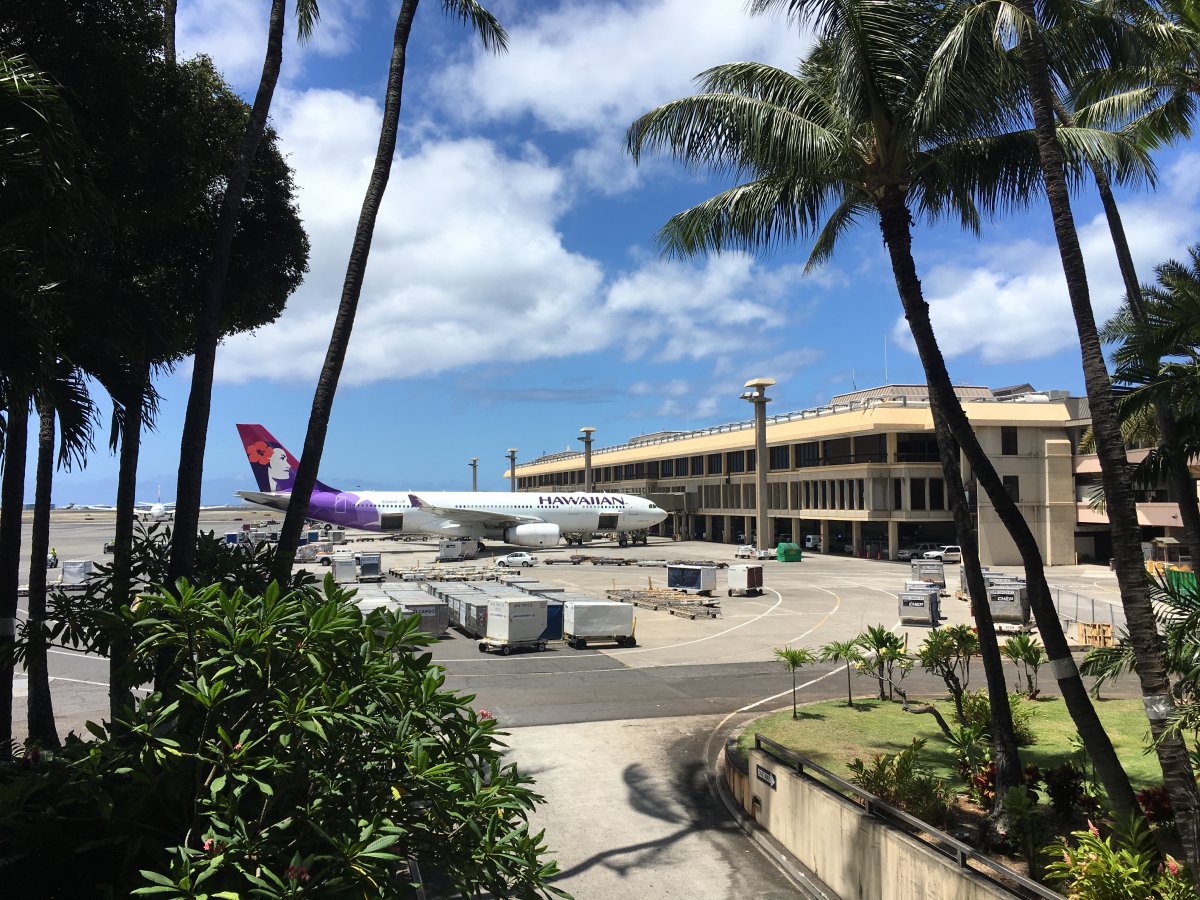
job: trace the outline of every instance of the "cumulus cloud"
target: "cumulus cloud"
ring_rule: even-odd
[[[767,271],[746,256],[729,255],[691,265],[643,259],[631,272],[607,278],[600,262],[566,248],[557,223],[568,209],[568,189],[562,172],[531,148],[509,155],[482,137],[427,143],[397,159],[377,225],[344,379],[349,384],[449,371],[481,363],[511,364],[580,354],[620,344],[626,357],[666,361],[723,357],[756,345],[802,277],[797,266]],[[226,381],[312,379],[319,370],[329,338],[355,222],[369,173],[380,114],[376,103],[350,93],[324,90],[281,95],[277,125],[296,171],[300,205],[312,240],[311,272],[279,322],[256,333],[232,338],[221,351],[219,377]]]
[[[1077,335],[1057,246],[1047,228],[1045,238],[981,244],[980,255],[986,258],[974,264],[941,263],[929,269],[923,280],[933,325],[946,357],[970,354],[989,364],[1044,358],[1077,345]],[[1157,194],[1122,203],[1121,210],[1129,242],[1143,282],[1151,279],[1153,266],[1167,258],[1180,256],[1189,242],[1194,241],[1200,222],[1194,179],[1190,176],[1200,159],[1188,153],[1170,170]],[[1100,214],[1079,225],[1079,236],[1087,267],[1092,305],[1099,326],[1119,307],[1124,291],[1106,219]],[[895,342],[913,350],[906,322],[898,317],[892,331]],[[1164,207],[1172,210],[1170,217],[1162,214]]]

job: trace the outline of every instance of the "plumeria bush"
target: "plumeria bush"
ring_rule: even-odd
[[[411,879],[409,860],[468,896],[531,897],[557,893],[545,883],[557,868],[544,860],[543,836],[530,830],[527,817],[541,799],[514,766],[502,764],[495,720],[471,710],[466,697],[444,690],[442,670],[432,665],[418,617],[403,618],[383,609],[365,615],[328,577],[323,584],[281,590],[273,584],[260,593],[178,585],[177,596],[161,589],[143,596],[132,618],[139,660],[177,653],[180,678],[168,690],[140,700],[128,721],[111,728],[92,724],[93,740],[74,738],[53,758],[44,755],[0,774],[0,879],[6,895],[48,897],[149,895],[159,897],[402,897]]]

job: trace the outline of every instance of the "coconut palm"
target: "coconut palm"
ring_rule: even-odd
[[[848,706],[854,707],[852,692],[851,677],[855,664],[861,662],[863,657],[859,645],[855,639],[840,641],[833,641],[821,647],[818,652],[820,660],[846,664],[847,684],[847,698]]]
[[[409,37],[419,0],[403,0],[397,17],[387,82],[384,112],[376,158],[361,209],[328,350],[314,395],[306,436],[279,542],[274,570],[275,578],[284,584],[288,581],[322,454],[333,403],[349,343],[365,274],[376,219],[389,178],[393,158],[402,99]],[[503,53],[507,46],[507,34],[495,17],[475,0],[442,0],[443,11],[469,26],[479,37],[486,50]]]
[[[793,719],[798,718],[797,700],[796,696],[797,688],[797,673],[800,668],[817,662],[817,656],[809,649],[784,647],[774,649],[775,657],[783,662],[792,677]]]
[[[948,487],[953,487],[957,474],[956,442],[1023,556],[1033,608],[1052,658],[1066,661],[1057,668],[1067,703],[1119,808],[1135,811],[1133,791],[1076,672],[1046,582],[1037,542],[979,443],[955,393],[933,333],[911,250],[913,216],[951,217],[975,231],[982,215],[1021,201],[1036,190],[1037,156],[1029,134],[1008,129],[1015,124],[1002,112],[989,117],[978,112],[994,108],[994,95],[1016,87],[988,77],[928,89],[928,62],[944,32],[930,7],[843,1],[821,5],[818,27],[826,37],[794,75],[755,63],[736,63],[711,69],[699,78],[703,93],[667,104],[639,119],[630,129],[627,142],[636,159],[647,149],[666,146],[683,162],[729,169],[752,178],[670,219],[660,236],[668,253],[689,255],[732,248],[761,249],[802,236],[815,235],[810,266],[829,257],[843,232],[864,219],[878,219],[896,278],[898,290],[928,381],[933,417]],[[980,627],[988,684],[1003,684],[1002,662],[990,627]],[[1134,154],[1112,135],[1063,134],[1073,156],[1081,142],[1096,143],[1122,159]],[[1016,754],[1010,719],[993,724],[993,738]],[[967,571],[977,613],[985,606],[982,579],[973,565]],[[1019,769],[1010,763],[1004,769],[1005,780],[1020,783]],[[808,14],[808,3],[790,3],[792,14]],[[762,0],[754,8],[767,9],[779,4]],[[992,707],[1002,718],[1006,705],[999,702]]]
[[[266,130],[267,119],[282,61],[286,0],[271,0],[267,46],[260,80],[238,153],[225,186],[202,298],[196,321],[193,372],[181,441],[169,582],[191,573],[195,558],[204,460],[209,420],[216,351],[222,332],[222,310],[233,247],[244,194],[258,149]],[[300,39],[308,40],[319,18],[318,0],[296,0],[297,29]],[[174,35],[174,3],[166,7],[166,34]]]
[[[1056,127],[1055,97],[1050,52],[1042,24],[1046,11],[1032,0],[1009,0],[968,6],[958,25],[951,31],[939,56],[956,63],[958,77],[980,77],[995,55],[976,52],[980,32],[991,36],[996,49],[1015,48],[1023,67],[1043,181],[1076,328],[1113,545],[1114,563],[1132,646],[1139,662],[1137,672],[1163,777],[1186,858],[1193,869],[1200,868],[1200,797],[1184,741],[1168,727],[1175,707],[1170,693],[1166,655],[1157,628],[1144,568],[1134,492],[1109,372],[1102,351],[1091,301],[1088,280],[1070,200],[1067,167]],[[936,65],[934,78],[942,79],[946,72]]]

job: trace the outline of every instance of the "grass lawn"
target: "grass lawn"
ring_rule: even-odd
[[[957,781],[955,758],[932,715],[904,713],[901,704],[859,699],[851,709],[843,701],[828,701],[800,707],[799,718],[793,720],[791,708],[750,723],[739,738],[738,748],[744,756],[753,745],[756,732],[790,748],[842,777],[848,777],[847,764],[856,757],[868,760],[878,753],[897,753],[909,745],[914,737],[927,739],[923,760],[935,773]],[[1104,700],[1096,702],[1097,711],[1136,790],[1161,784],[1161,774],[1156,755],[1144,753],[1148,724],[1141,700]],[[1035,711],[1031,725],[1038,742],[1020,749],[1022,765],[1035,763],[1044,770],[1061,764],[1071,753],[1070,737],[1077,733],[1061,698],[1048,698],[1029,704]],[[953,703],[948,699],[934,702],[951,728],[955,727]]]

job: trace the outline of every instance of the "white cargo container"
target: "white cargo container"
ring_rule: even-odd
[[[357,573],[356,561],[352,555],[348,554],[338,554],[333,557],[331,562],[333,578],[336,582],[345,583],[356,581]]]
[[[399,601],[402,613],[407,616],[417,614],[421,615],[421,626],[423,631],[436,637],[441,635],[447,631],[449,626],[449,608],[446,602],[432,598],[424,599],[406,598]]]
[[[736,591],[740,595],[761,595],[763,591],[763,567],[759,565],[731,565],[728,570],[728,596],[733,596]]]
[[[94,562],[90,560],[71,560],[62,562],[61,577],[61,583],[67,585],[82,585],[94,574]]]
[[[624,603],[605,601],[567,601],[563,608],[563,636],[569,645],[579,648],[586,647],[589,641],[612,641],[621,646],[633,645],[635,641],[633,634],[633,606]]]
[[[547,644],[540,638],[547,625],[547,600],[543,597],[501,598],[491,598],[487,604],[487,617],[485,635],[479,645],[480,652],[498,648],[502,655],[508,655],[512,649],[526,648],[544,650]]]
[[[946,584],[943,561],[939,559],[912,559],[911,564],[911,576],[913,580],[935,584],[940,588],[945,588]]]
[[[378,552],[364,552],[359,555],[359,580],[381,582],[383,578],[382,567],[382,555]]]
[[[473,559],[477,556],[479,542],[474,539],[467,540],[443,539],[439,541],[437,561],[441,562],[446,561],[457,561]]]
[[[712,566],[674,565],[667,565],[667,588],[687,592],[694,591],[703,595],[710,595],[715,588],[716,576],[716,568]]]

